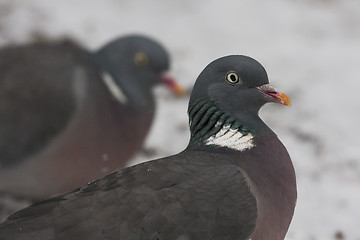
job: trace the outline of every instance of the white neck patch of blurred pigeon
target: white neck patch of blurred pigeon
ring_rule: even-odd
[[[239,151],[245,151],[245,150],[253,148],[255,146],[253,142],[253,137],[254,137],[251,133],[243,134],[237,129],[231,129],[231,125],[227,124],[222,127],[217,133],[211,136],[207,139],[205,140],[205,144],[208,145],[216,145],[218,146],[230,148]]]
[[[102,73],[102,78],[104,82],[111,94],[116,100],[125,105],[126,103],[127,105],[128,100],[126,96],[115,82],[113,78],[109,73],[105,72]]]

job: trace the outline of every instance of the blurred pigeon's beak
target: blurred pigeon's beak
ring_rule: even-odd
[[[161,74],[160,77],[161,82],[170,88],[174,94],[175,93],[178,96],[183,96],[185,93],[184,89],[175,81],[172,77],[165,74]]]
[[[286,106],[291,106],[291,104],[290,100],[287,95],[278,91],[277,89],[268,84],[266,84],[256,88],[259,91],[268,96],[272,98],[272,100]]]

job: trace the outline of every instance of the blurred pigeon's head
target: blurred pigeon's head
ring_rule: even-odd
[[[190,101],[190,106],[200,100],[205,100],[213,102],[218,107],[222,110],[230,113],[243,112],[253,112],[257,114],[261,106],[268,102],[277,102],[286,105],[290,105],[290,101],[288,97],[274,88],[270,86],[267,74],[263,66],[257,61],[249,57],[241,55],[232,55],[217,59],[209,64],[200,74],[195,84]]]
[[[183,92],[182,88],[173,80],[164,73],[169,69],[170,63],[169,55],[166,51],[159,43],[152,39],[141,35],[130,35],[128,36],[119,38],[110,42],[100,49],[95,55],[96,62],[100,65],[105,75],[119,87],[126,97],[141,100],[143,96],[139,95],[151,95],[151,88],[158,83],[163,83],[173,90],[176,94],[181,95]]]

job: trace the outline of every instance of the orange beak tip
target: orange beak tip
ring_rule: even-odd
[[[180,97],[185,95],[185,91],[180,85],[176,85],[173,89],[173,91],[177,96],[181,96]]]
[[[280,93],[279,95],[280,103],[286,106],[292,107],[291,106],[291,102],[288,96],[283,93]]]

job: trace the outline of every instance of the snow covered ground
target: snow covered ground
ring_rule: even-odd
[[[290,96],[293,106],[289,108],[269,104],[262,109],[261,116],[279,136],[291,155],[296,169],[298,182],[298,202],[294,218],[287,236],[288,240],[318,240],[341,239],[360,240],[360,147],[359,143],[360,125],[360,100],[358,96],[360,85],[360,0],[275,0],[271,1],[257,0],[231,0],[225,1],[185,0],[179,1],[157,0],[104,0],[100,1],[86,0],[61,1],[33,0],[0,0],[0,45],[26,42],[46,37],[53,39],[64,36],[72,37],[90,49],[95,49],[115,37],[129,33],[141,33],[150,35],[162,42],[170,51],[173,61],[172,73],[182,85],[190,90],[198,74],[212,60],[228,54],[242,54],[249,55],[260,61],[266,68],[272,84]],[[186,108],[188,99],[177,99],[161,87],[157,91],[159,109],[155,123],[145,148],[154,150],[151,158],[177,153],[187,145],[188,137]],[[150,160],[143,154],[139,154],[135,161]]]

